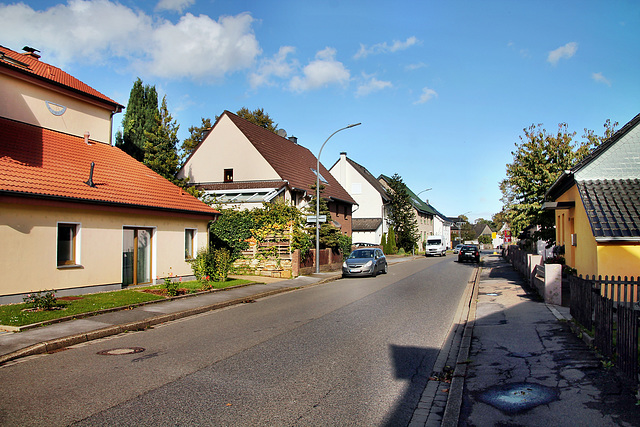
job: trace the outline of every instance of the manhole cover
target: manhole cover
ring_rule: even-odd
[[[105,350],[101,351],[96,354],[100,355],[119,355],[134,354],[139,353],[145,351],[145,349],[140,347],[131,347],[127,348],[120,348]]]
[[[529,383],[516,383],[493,387],[483,392],[479,396],[479,400],[492,406],[506,413],[515,413],[527,410],[543,404],[547,404],[558,399],[557,391],[541,385]]]

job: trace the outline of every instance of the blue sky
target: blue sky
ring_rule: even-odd
[[[136,76],[157,88],[161,96],[166,94],[170,112],[180,125],[180,140],[188,136],[188,128],[227,110],[263,108],[279,126],[316,154],[330,133],[348,124],[362,122],[361,126],[338,133],[326,144],[320,160],[329,168],[343,151],[375,175],[398,173],[415,193],[432,188],[420,195],[449,217],[465,213],[470,219],[489,218],[501,209],[499,185],[524,127],[541,123],[551,133],[564,121],[579,141],[586,127],[602,135],[605,119],[619,122],[619,128],[640,112],[640,4],[636,1],[316,1],[168,0],[146,1],[79,0],[57,3],[50,0],[0,4],[0,44],[19,52],[25,44],[41,50],[42,60],[60,67],[125,106]],[[114,120],[119,128],[121,115]]]

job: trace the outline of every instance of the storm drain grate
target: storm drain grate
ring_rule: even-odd
[[[118,348],[106,350],[103,350],[96,353],[99,355],[123,355],[140,353],[145,351],[145,349],[140,347],[129,347],[127,348]]]
[[[512,414],[528,410],[537,406],[549,403],[558,399],[558,395],[556,391],[550,388],[538,384],[528,383],[517,383],[493,387],[483,392],[479,396],[479,400],[492,406],[506,413]]]

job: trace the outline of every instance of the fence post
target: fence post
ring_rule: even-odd
[[[545,264],[545,274],[544,299],[546,303],[557,305],[561,305],[562,293],[562,265],[558,264]]]
[[[535,269],[536,265],[540,265],[542,261],[542,257],[543,256],[539,255],[528,254],[527,257],[527,274],[528,282],[530,285],[534,283],[533,280],[535,276]]]

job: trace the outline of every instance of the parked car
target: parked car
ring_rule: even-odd
[[[480,252],[478,246],[474,245],[463,245],[460,249],[458,256],[458,262],[462,262],[467,260],[471,260],[479,263],[480,257]]]
[[[461,247],[465,245],[459,244],[457,245],[456,245],[453,251],[454,254],[458,254],[460,250]]]
[[[353,276],[375,276],[381,272],[386,274],[388,270],[388,266],[386,257],[381,249],[377,248],[359,248],[352,252],[343,264],[342,269],[342,277]]]

